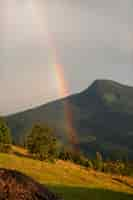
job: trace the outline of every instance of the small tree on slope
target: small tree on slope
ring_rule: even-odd
[[[47,126],[48,125],[37,124],[35,125],[34,125],[30,132],[28,136],[27,135],[26,145],[30,153],[34,155],[37,158],[41,160],[52,159],[56,157],[57,151],[57,142],[52,129]]]
[[[12,141],[11,134],[11,132],[3,118],[0,118],[0,152],[8,152],[10,150],[10,146]]]

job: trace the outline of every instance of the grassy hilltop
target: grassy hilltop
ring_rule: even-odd
[[[90,169],[86,169],[78,165],[76,165],[70,162],[59,161],[52,163],[43,162],[26,157],[27,155],[26,150],[18,147],[13,147],[14,154],[0,154],[0,167],[2,167],[10,169],[14,169],[24,173],[32,177],[37,181],[48,186],[52,190],[63,197],[66,200],[87,200],[91,199],[96,200],[133,200],[133,178],[115,176],[94,171]]]

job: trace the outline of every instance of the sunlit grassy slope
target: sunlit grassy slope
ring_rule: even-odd
[[[26,151],[21,148],[13,147],[13,149],[16,155],[10,154],[0,154],[0,167],[15,169],[20,171],[32,177],[36,180],[43,184],[47,185],[50,189],[54,191],[61,196],[66,200],[133,200],[133,179],[128,177],[121,177],[113,176],[93,171],[94,170],[87,170],[80,166],[74,164],[70,162],[58,161],[56,163],[52,163],[42,162],[25,157]]]

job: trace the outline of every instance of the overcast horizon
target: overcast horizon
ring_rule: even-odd
[[[0,102],[0,115],[14,113],[34,107],[62,97],[59,93],[59,87],[57,79],[57,73],[54,68],[54,56],[54,50],[59,62],[62,66],[64,73],[65,82],[67,82],[69,90],[69,94],[76,93],[85,89],[96,79],[110,79],[133,87],[133,1],[131,0],[82,0],[70,0],[55,0],[54,2],[49,0],[0,0],[0,24],[1,28],[0,35],[0,89],[1,93]]]

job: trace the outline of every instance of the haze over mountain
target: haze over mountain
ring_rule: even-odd
[[[127,154],[133,158],[133,87],[126,86],[110,80],[96,80],[92,85],[82,92],[71,96],[66,97],[66,98],[49,103],[36,108],[12,115],[6,117],[9,127],[11,128],[14,135],[14,138],[17,143],[21,141],[24,136],[32,126],[34,123],[38,122],[47,123],[51,126],[56,128],[56,134],[62,141],[66,141],[67,139],[66,135],[68,135],[67,122],[65,116],[65,111],[64,106],[66,101],[69,106],[73,115],[73,125],[76,131],[79,141],[81,150],[89,154],[94,154],[94,152],[99,151],[105,155],[109,155],[115,151],[120,152],[123,154]]]
[[[55,61],[53,57],[53,51],[56,51],[57,56],[64,72],[64,78],[68,84],[69,94],[81,91],[94,80],[103,78],[115,80],[127,84],[133,85],[133,61],[132,57],[133,53],[133,45],[132,41],[133,29],[133,0],[55,0],[1,0],[0,3],[0,75],[0,89],[1,93],[0,102],[0,114],[4,114],[16,112],[48,102],[64,96],[59,94],[59,87],[57,75],[54,68]],[[52,45],[48,43],[51,40]]]

